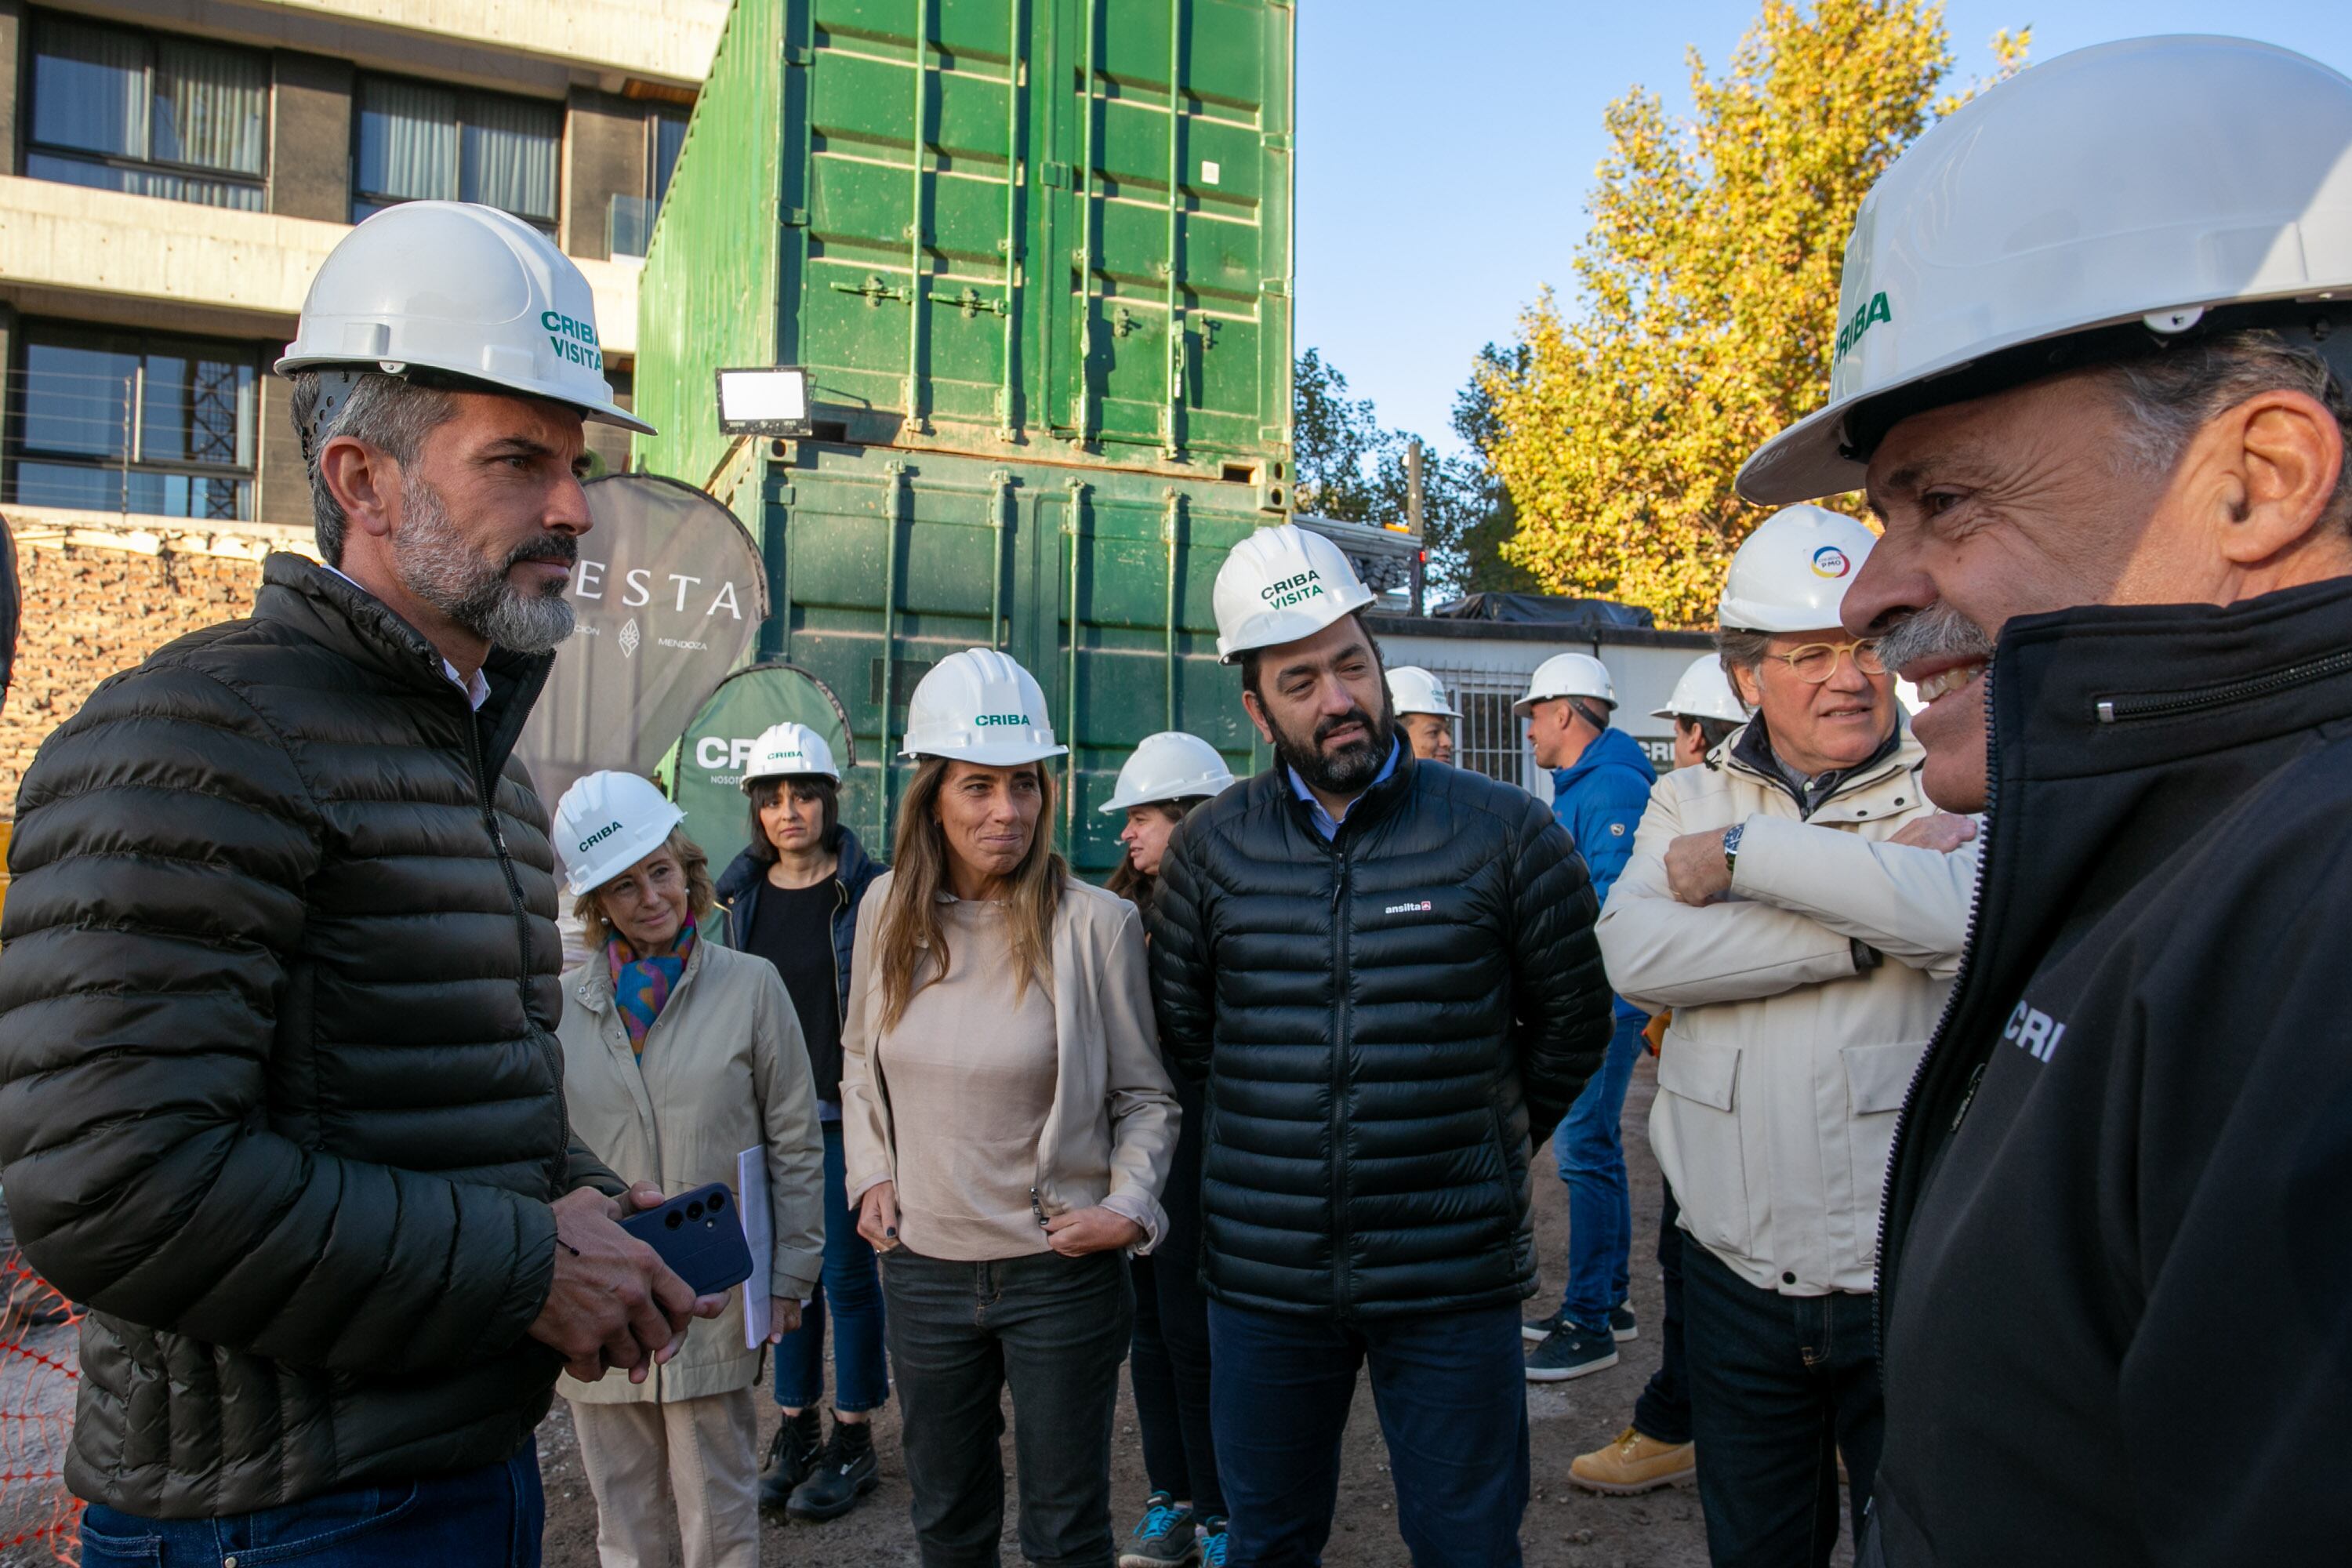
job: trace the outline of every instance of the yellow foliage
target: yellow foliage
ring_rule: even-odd
[[[1739,501],[1732,487],[1738,466],[1765,439],[1822,402],[1835,329],[1841,251],[1863,195],[1932,117],[1962,100],[1934,96],[1952,67],[1940,5],[1917,0],[1818,0],[1809,15],[1791,0],[1768,0],[1720,79],[1710,79],[1696,48],[1688,54],[1694,111],[1688,122],[1670,123],[1657,97],[1636,87],[1605,111],[1612,149],[1598,169],[1590,230],[1574,264],[1584,310],[1569,319],[1548,290],[1522,318],[1523,371],[1490,363],[1479,374],[1495,401],[1500,432],[1488,456],[1508,488],[1521,523],[1503,552],[1555,592],[1609,597],[1650,607],[1664,626],[1710,626],[1731,552],[1766,513]],[[2000,33],[1993,45],[2004,76],[2021,66],[2031,33]]]

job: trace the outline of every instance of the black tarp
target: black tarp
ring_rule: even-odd
[[[1478,592],[1430,609],[1433,617],[1517,624],[1622,628],[1652,628],[1655,622],[1649,609],[1598,599],[1517,593]]]

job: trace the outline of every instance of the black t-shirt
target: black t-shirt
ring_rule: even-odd
[[[842,1062],[836,960],[832,921],[841,900],[840,884],[829,877],[808,889],[784,889],[764,881],[759,885],[745,947],[775,965],[794,1005],[807,1044],[818,1099],[838,1103]]]

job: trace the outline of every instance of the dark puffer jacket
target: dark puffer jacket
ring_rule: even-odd
[[[1527,1220],[1531,1146],[1549,1134],[1599,1063],[1612,1034],[1612,1002],[1592,930],[1598,908],[1570,837],[1528,793],[1447,765],[1418,765],[1406,754],[1390,777],[1356,802],[1333,841],[1325,841],[1278,767],[1194,810],[1171,838],[1150,917],[1154,990],[1163,1049],[1180,1072],[1208,1082],[1202,1213],[1206,1289],[1219,1301],[1261,1310],[1373,1318],[1507,1305],[1533,1293],[1537,1279]]]
[[[104,685],[43,747],[20,793],[0,970],[0,1152],[8,1202],[29,1261],[71,1298],[89,1305],[68,1482],[77,1494],[141,1516],[196,1517],[279,1505],[335,1488],[485,1465],[513,1455],[548,1408],[560,1360],[525,1334],[551,1286],[554,1196],[585,1184],[616,1194],[621,1184],[571,1141],[562,1100],[555,889],[545,813],[509,752],[552,660],[494,655],[487,705],[475,715],[427,642],[380,602],[310,562],[271,556],[253,616],[186,637]]]

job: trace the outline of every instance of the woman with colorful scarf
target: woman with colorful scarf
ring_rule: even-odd
[[[706,856],[678,826],[683,815],[643,778],[606,772],[580,780],[560,803],[555,825],[576,912],[592,940],[588,960],[562,976],[565,1106],[578,1136],[631,1184],[652,1182],[672,1195],[716,1181],[738,1192],[738,1153],[761,1149],[771,1199],[767,1344],[793,1329],[820,1274],[824,1250],[824,1156],[809,1059],[795,1010],[772,963],[722,946]],[[755,1568],[758,1546],[756,1397],[762,1346],[748,1342],[741,1290],[721,1318],[690,1334],[678,1354],[642,1381],[562,1382],[599,1514],[599,1552],[606,1565],[669,1560],[663,1494],[674,1496],[685,1568]]]

